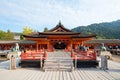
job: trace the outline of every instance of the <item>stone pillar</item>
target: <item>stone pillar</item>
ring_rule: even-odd
[[[106,46],[105,48],[104,43],[101,43],[101,68],[99,69],[107,70],[108,69],[107,58],[106,53],[107,55],[106,50]]]
[[[15,70],[16,68],[16,58],[12,55],[10,59],[10,70]]]
[[[103,55],[99,56],[101,57],[101,65],[100,69],[107,70],[108,70],[108,65],[107,56]],[[101,53],[102,53],[102,52],[101,51]]]

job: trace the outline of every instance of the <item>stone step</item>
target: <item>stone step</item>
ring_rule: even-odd
[[[68,66],[69,64],[69,66],[73,64],[72,62],[70,63],[66,62],[62,63],[64,62],[57,63],[59,62],[46,62],[45,61],[44,66],[53,65],[63,65]]]
[[[69,62],[70,63],[74,61],[70,58],[63,58],[59,57],[61,58],[57,57],[58,58],[54,57],[51,57],[53,58],[48,58],[44,61],[47,62],[58,62],[59,63],[60,62],[65,63]]]
[[[66,66],[60,65],[48,65],[46,66],[42,69],[46,71],[49,70],[67,70],[72,71],[73,70],[73,66],[69,65],[70,66],[66,65],[68,66],[64,65]]]
[[[57,66],[59,65],[53,65],[55,66],[51,65],[50,66],[46,66],[44,67],[45,69],[48,68],[52,69],[59,68],[72,68],[72,66],[65,66],[61,65]]]
[[[55,51],[51,53],[49,53],[47,58],[46,59],[45,61],[44,59],[44,64],[43,68],[45,71],[48,70],[67,70],[72,71],[73,67],[73,61],[70,56],[70,53],[65,52],[60,50],[61,51]]]
[[[61,59],[59,60],[64,59],[71,59],[71,57],[47,57],[47,59]]]
[[[72,66],[72,63],[64,63],[66,64],[60,63],[45,63],[44,66]]]
[[[60,69],[55,68],[53,69],[44,69],[44,71],[69,71],[71,72],[75,69],[62,69],[64,68]]]
[[[73,60],[70,58],[61,58],[57,57],[59,58],[53,57],[55,58],[48,58],[45,60],[43,69],[46,70],[66,70],[64,69],[71,70],[72,72],[73,66]]]

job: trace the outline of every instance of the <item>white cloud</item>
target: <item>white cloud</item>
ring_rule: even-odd
[[[18,1],[14,0],[8,1],[10,0],[2,0],[0,4],[0,17],[2,17],[2,21],[0,21],[0,24],[4,23],[13,25],[21,27],[23,27],[27,25],[39,30],[42,31],[44,27],[49,27],[49,29],[54,27],[59,21],[60,19],[65,26],[66,27],[71,29],[72,28],[81,25],[87,25],[93,23],[100,22],[111,21],[115,20],[120,19],[120,14],[119,16],[120,10],[120,1],[118,0],[70,0],[49,0],[24,0]],[[9,18],[8,19],[8,20],[5,19]]]

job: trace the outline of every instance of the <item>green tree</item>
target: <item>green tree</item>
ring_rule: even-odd
[[[14,38],[14,34],[9,30],[6,31],[8,32],[5,32],[1,30],[0,31],[0,39],[3,40],[13,40]]]
[[[14,34],[9,30],[7,30],[5,39],[8,40],[13,40],[14,38]]]
[[[33,32],[33,29],[27,26],[26,25],[23,29],[23,32],[21,33],[25,34],[29,34]]]
[[[46,26],[44,29],[44,32],[48,32],[48,28]]]
[[[5,31],[4,33],[1,29],[0,32],[0,39],[3,40],[5,35]]]
[[[27,35],[33,32],[33,29],[27,26],[26,25],[23,29],[22,35],[21,34],[20,39],[25,39],[23,36],[23,35]]]
[[[32,31],[34,32],[39,32],[36,30],[36,29]]]

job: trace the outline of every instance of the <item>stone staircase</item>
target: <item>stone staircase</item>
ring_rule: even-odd
[[[74,67],[73,66],[73,61],[69,55],[67,55],[67,53],[62,51],[58,51],[60,52],[48,53],[53,56],[48,56],[46,60],[44,61],[44,65],[43,69],[44,71],[51,70],[63,70],[72,71]],[[61,56],[61,54],[64,54],[68,56],[63,56],[65,55]],[[60,58],[59,56],[60,54]],[[59,54],[59,55],[58,56],[58,54]]]
[[[63,57],[65,58],[61,57],[50,57],[45,60],[43,70],[46,70],[44,71],[49,70],[67,70],[72,71],[73,69],[73,60],[70,58]]]

